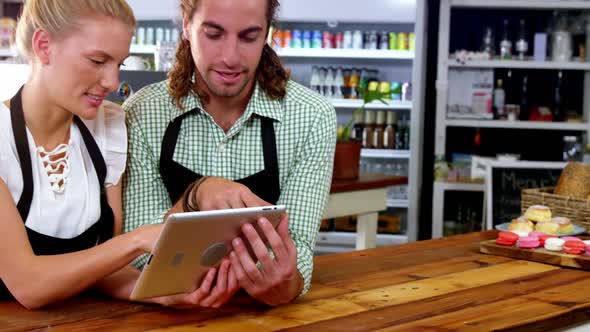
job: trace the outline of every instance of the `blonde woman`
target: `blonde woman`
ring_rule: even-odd
[[[0,232],[3,236],[0,246],[0,299],[14,298],[27,308],[39,308],[75,295],[86,289],[94,287],[116,298],[127,300],[139,274],[129,263],[139,255],[150,252],[162,226],[146,226],[116,237],[122,228],[121,192],[119,183],[126,161],[126,131],[123,111],[116,105],[103,100],[107,94],[117,88],[119,66],[128,55],[129,45],[136,22],[131,10],[124,0],[27,0],[17,28],[17,42],[21,51],[28,57],[32,70],[27,82],[12,99],[0,104]],[[149,301],[168,305],[219,306],[228,300],[238,287],[226,261],[217,269],[211,269],[200,287],[192,293],[153,299]]]

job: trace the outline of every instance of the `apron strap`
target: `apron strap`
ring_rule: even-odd
[[[267,117],[261,117],[261,125],[263,149],[265,169],[278,179],[279,172],[278,169],[278,161],[276,143],[274,125],[272,119]]]
[[[33,181],[32,166],[24,116],[22,108],[22,93],[23,87],[21,87],[13,98],[10,105],[12,129],[21,169],[23,182],[23,190],[20,198],[17,204],[17,208],[23,221],[26,222],[30,209],[32,201],[34,189]]]
[[[77,116],[74,116],[74,121],[79,129],[84,142],[92,161],[99,180],[99,185],[101,189],[101,195],[104,191],[104,184],[106,177],[107,171],[106,164],[98,146],[97,146],[96,142],[88,129],[81,119]]]

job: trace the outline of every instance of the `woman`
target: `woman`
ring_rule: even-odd
[[[17,28],[17,42],[22,53],[28,57],[31,67],[31,74],[27,82],[11,100],[0,104],[0,210],[3,217],[0,226],[3,239],[0,243],[0,299],[14,298],[27,308],[38,308],[72,296],[92,286],[116,298],[127,300],[140,273],[128,264],[138,256],[151,251],[162,225],[141,227],[134,231],[114,237],[122,228],[121,190],[119,184],[126,160],[126,131],[123,112],[117,105],[104,101],[107,94],[117,88],[119,66],[128,55],[130,42],[136,22],[131,10],[124,0],[27,0]],[[200,287],[192,293],[156,298],[148,301],[169,305],[197,305],[214,308],[226,302],[237,288],[237,283],[225,260],[218,269],[210,270]]]

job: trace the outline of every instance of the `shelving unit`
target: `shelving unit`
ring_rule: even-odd
[[[444,126],[449,127],[463,127],[486,128],[522,129],[541,130],[552,130],[575,131],[588,131],[590,128],[590,124],[586,123],[560,122],[525,121],[514,121],[492,120],[468,120],[446,119],[444,122]]]
[[[137,54],[154,55],[156,52],[156,45],[144,45],[132,44],[130,47],[130,53],[133,54]]]
[[[335,231],[331,232],[319,232],[317,239],[318,243],[315,248],[315,253],[333,253],[353,251],[355,247],[356,233],[352,232],[338,232]],[[383,246],[407,243],[408,241],[408,236],[404,235],[390,234],[377,234],[377,246]]]
[[[18,52],[16,48],[0,48],[0,58],[9,57],[14,57],[18,55]]]
[[[421,1],[401,2],[377,2],[372,8],[360,6],[355,2],[347,0],[323,0],[320,6],[331,7],[330,20],[335,26],[326,27],[326,18],[317,19],[310,10],[301,10],[313,2],[308,0],[298,1],[296,6],[299,11],[291,13],[288,0],[283,7],[288,10],[279,15],[281,29],[320,30],[342,31],[369,30],[408,32],[413,30],[416,35],[415,51],[376,50],[356,49],[308,49],[277,48],[276,52],[291,71],[293,78],[304,85],[308,85],[312,66],[334,66],[346,68],[366,68],[379,70],[379,77],[381,81],[412,82],[412,93],[413,101],[389,101],[386,105],[377,101],[367,105],[365,109],[396,111],[398,120],[409,119],[410,133],[410,150],[384,150],[362,149],[361,158],[379,158],[382,163],[407,163],[409,187],[408,200],[387,200],[387,207],[399,210],[402,215],[407,213],[407,229],[405,235],[379,235],[377,239],[388,239],[387,244],[400,243],[417,240],[418,222],[422,168],[422,153],[423,105],[425,66],[426,4]],[[316,249],[320,252],[327,248],[333,252],[341,251],[343,243],[349,243],[349,248],[343,250],[354,250],[355,234],[351,233],[329,232],[337,244],[321,241]],[[351,112],[362,105],[362,100],[331,100],[337,112],[340,124],[350,119]],[[391,10],[386,19],[375,20],[376,11]],[[416,15],[399,15],[402,8],[410,7]],[[356,8],[353,16],[349,9],[344,10],[344,6]],[[295,2],[290,3],[295,7]],[[327,235],[322,233],[320,237]]]
[[[589,5],[587,1],[573,0],[495,0],[451,0],[450,3],[453,7],[490,8],[521,9],[547,9],[551,10],[556,9],[588,9]]]
[[[379,101],[373,101],[365,106],[366,109],[385,110],[408,110],[412,109],[412,101],[388,101],[386,105]],[[358,109],[362,105],[362,101],[353,99],[332,99],[331,101],[335,108],[342,109],[352,108],[353,109]]]
[[[388,207],[397,208],[408,208],[409,206],[409,201],[407,200],[387,199],[387,205]]]
[[[377,158],[398,159],[409,159],[411,156],[410,150],[402,150],[380,149],[361,149],[361,158]]]
[[[448,59],[448,67],[453,68],[492,68],[515,69],[536,69],[559,70],[575,70],[590,71],[590,63],[578,61],[562,62],[553,61],[515,60],[469,60],[465,62],[459,62],[455,59]]]
[[[311,58],[316,59],[320,58],[331,59],[351,59],[374,60],[412,60],[414,57],[414,52],[408,51],[386,50],[351,49],[307,49],[284,48],[275,50],[280,57],[287,58]]]
[[[435,152],[436,156],[446,156],[447,129],[460,127],[467,128],[488,128],[530,130],[574,131],[587,135],[590,134],[590,62],[583,62],[576,59],[567,62],[545,61],[536,61],[530,58],[523,60],[469,60],[461,62],[451,56],[450,47],[451,10],[455,8],[472,9],[480,11],[504,9],[524,10],[528,9],[552,11],[557,10],[590,10],[590,1],[528,0],[441,0],[439,26],[438,63],[436,87],[436,111]],[[450,70],[473,69],[487,69],[557,70],[582,71],[584,75],[584,87],[579,88],[584,91],[583,102],[583,123],[563,122],[504,121],[475,119],[459,119],[447,118],[447,106],[450,86],[448,80]],[[449,190],[466,191],[485,191],[485,186],[476,184],[452,184],[441,182],[435,182],[433,194],[433,220],[432,237],[438,237],[443,235],[443,209],[445,191]]]

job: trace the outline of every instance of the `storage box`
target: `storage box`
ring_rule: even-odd
[[[492,98],[494,83],[494,75],[493,70],[485,69],[486,70],[468,69],[454,69],[449,71],[448,86],[453,88],[448,89],[447,118],[480,119],[493,119],[492,104]]]

